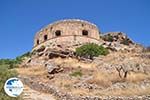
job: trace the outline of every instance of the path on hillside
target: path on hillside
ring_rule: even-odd
[[[23,100],[57,100],[50,94],[46,93],[42,93],[38,91],[36,91],[30,88],[26,85],[24,85],[24,92],[23,90],[22,96]]]

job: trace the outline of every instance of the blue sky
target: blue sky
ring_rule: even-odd
[[[150,45],[150,0],[0,0],[0,58],[15,58],[15,57],[24,53],[31,50],[32,49],[34,36],[36,32],[46,25],[47,25],[52,22],[62,19],[70,18],[74,18],[86,20],[96,24],[99,28],[101,32],[121,31],[126,33],[130,38],[139,43],[145,46],[146,46]]]

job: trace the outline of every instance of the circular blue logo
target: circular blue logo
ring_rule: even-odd
[[[12,97],[16,97],[20,95],[23,91],[23,84],[18,78],[14,77],[15,78],[10,78],[5,82],[4,89],[7,94]]]

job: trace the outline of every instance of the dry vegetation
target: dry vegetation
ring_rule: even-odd
[[[78,67],[85,69],[93,69],[96,65],[93,63],[86,63],[88,62],[85,63],[74,58],[68,58],[64,59],[60,58],[56,58],[52,60],[59,65],[62,65],[63,67],[76,68],[80,68]]]
[[[140,95],[138,96],[145,95],[149,95],[150,93],[150,88],[143,89],[139,88],[128,88],[124,89],[115,89],[107,91],[107,90],[102,91],[98,91],[94,92],[96,94],[100,96],[131,96]]]
[[[18,68],[16,69],[20,75],[33,76],[43,76],[47,75],[47,72],[45,68],[41,66],[34,66],[36,67],[31,67],[25,68],[21,67],[23,68]]]
[[[117,73],[113,73],[109,74],[108,73],[95,71],[93,74],[93,78],[87,81],[87,82],[91,84],[95,84],[99,86],[105,87],[105,88],[109,87],[113,84],[117,82],[121,81],[121,80]]]
[[[148,74],[140,72],[129,72],[127,78],[120,78],[116,70],[110,72],[109,74],[106,70],[106,72],[101,69],[98,69],[103,67],[103,63],[102,65],[100,65],[93,63],[86,63],[73,58],[54,58],[56,59],[52,59],[52,61],[63,67],[64,71],[59,73],[55,74],[53,79],[49,80],[46,76],[48,75],[46,70],[44,67],[40,66],[36,66],[25,68],[19,68],[17,69],[19,73],[19,74],[27,76],[36,76],[41,77],[38,79],[44,82],[49,82],[50,84],[60,88],[63,91],[65,91],[73,93],[75,95],[79,95],[104,96],[108,96],[112,95],[117,96],[124,96],[143,95],[150,94],[150,86],[146,87],[139,84],[145,80],[150,80],[150,74]],[[117,59],[118,57],[122,57],[126,58],[127,56],[131,56],[130,54],[122,55],[120,54],[122,53],[118,53],[118,55],[109,55],[105,57],[101,62],[117,63]],[[74,88],[74,84],[75,85],[82,82],[87,84],[91,84],[96,85],[96,86],[102,88],[100,89],[90,89],[82,87],[78,88]],[[132,60],[135,59],[135,62],[140,62],[145,60],[142,59],[141,61],[136,55],[132,55]],[[124,84],[120,87],[118,86],[116,87],[114,86],[118,84]],[[73,73],[79,71],[78,73],[74,73],[77,74],[83,74],[81,75],[73,75]],[[150,63],[146,58],[145,63]],[[91,77],[93,78],[88,78]]]
[[[139,73],[131,72],[126,79],[127,82],[136,83],[142,81],[144,81],[146,79],[150,79],[150,74]]]

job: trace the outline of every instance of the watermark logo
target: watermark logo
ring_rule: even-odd
[[[23,84],[18,78],[14,77],[15,78],[11,78],[6,81],[4,87],[5,92],[10,96],[12,97],[16,97],[20,95],[23,91]]]

